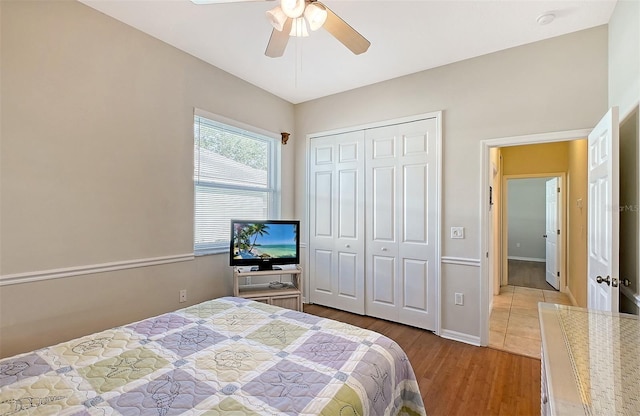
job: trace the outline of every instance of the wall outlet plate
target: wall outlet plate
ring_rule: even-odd
[[[464,227],[451,227],[451,238],[454,239],[464,239]]]
[[[181,303],[186,302],[187,298],[187,290],[185,289],[181,290],[180,289],[179,296],[179,302]]]

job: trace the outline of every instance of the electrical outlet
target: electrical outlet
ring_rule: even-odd
[[[451,238],[454,239],[464,239],[464,227],[451,227]]]
[[[464,294],[462,293],[455,293],[455,305],[461,305],[461,307],[464,303]]]
[[[186,302],[187,300],[187,290],[185,289],[181,290],[180,289],[179,296],[179,302],[182,303]]]

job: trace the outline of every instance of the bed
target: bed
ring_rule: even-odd
[[[395,342],[380,334],[336,321],[240,298],[224,297],[32,352],[0,360],[0,415],[40,414],[45,415],[208,415],[424,415],[425,411],[413,370],[404,352]]]

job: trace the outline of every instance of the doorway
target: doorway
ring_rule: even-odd
[[[494,303],[494,296],[508,290],[512,292],[506,302],[510,308],[515,297],[525,297],[530,294],[520,293],[506,286],[508,266],[501,253],[506,245],[506,230],[494,221],[501,209],[498,203],[501,197],[492,202],[491,195],[504,195],[503,177],[510,175],[537,175],[541,177],[566,172],[566,206],[567,218],[562,218],[566,230],[572,230],[566,237],[566,265],[560,268],[579,276],[585,274],[586,253],[579,254],[586,249],[586,215],[583,211],[580,202],[586,201],[586,175],[581,171],[586,171],[586,146],[585,139],[591,131],[586,129],[486,140],[482,142],[482,193],[488,203],[481,206],[482,221],[481,227],[483,254],[481,262],[481,272],[483,280],[480,309],[488,312],[481,317],[481,343],[488,346],[490,337],[489,322],[489,312],[492,306],[499,306]],[[544,152],[545,156],[535,157],[535,150],[528,145],[547,144],[556,144],[569,141],[568,157],[566,152]],[[544,300],[544,294],[566,294],[569,304],[577,304],[573,295],[568,289],[568,282],[560,280],[560,292],[551,291],[543,292],[543,300],[531,300],[529,309],[536,309],[538,301]],[[535,169],[555,158],[568,158],[569,168],[547,169],[545,174],[540,174],[541,169]],[[509,159],[503,155],[505,149],[523,152],[522,158],[517,162],[510,164]],[[500,250],[496,250],[496,240],[501,240],[496,235],[504,237],[505,242]],[[502,279],[504,279],[504,285],[501,291]],[[499,155],[493,158],[496,151]],[[516,168],[522,171],[513,172]],[[523,151],[525,145],[528,149]],[[536,289],[522,288],[528,290]]]
[[[564,272],[564,237],[565,233],[562,229],[564,214],[564,173],[553,175],[511,175],[503,177],[504,189],[503,229],[507,232],[503,236],[503,261],[505,268],[501,286],[508,285],[535,289],[559,291]]]
[[[565,198],[566,178],[569,167],[564,156],[555,161],[545,157],[547,153],[568,155],[569,141],[550,145],[530,145],[515,147],[501,153],[505,162],[502,167],[510,174],[501,175],[495,180],[500,181],[501,197],[494,203],[502,214],[499,218],[501,225],[498,235],[502,249],[496,254],[503,266],[502,276],[494,276],[501,283],[498,293],[494,295],[489,321],[489,347],[535,358],[540,358],[540,343],[541,337],[537,309],[538,301],[571,305],[569,297],[558,290],[564,283],[564,261],[566,210]],[[523,153],[536,162],[528,166],[521,165]],[[529,172],[513,174],[515,169]],[[552,169],[563,169],[558,173],[552,173]],[[536,169],[547,172],[531,173]]]

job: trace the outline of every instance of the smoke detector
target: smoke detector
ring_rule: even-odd
[[[555,15],[552,13],[547,13],[540,15],[536,20],[538,24],[542,26],[550,24],[555,18]]]

